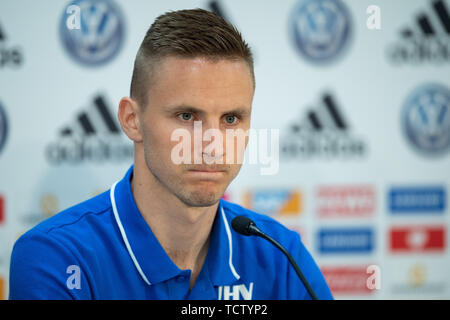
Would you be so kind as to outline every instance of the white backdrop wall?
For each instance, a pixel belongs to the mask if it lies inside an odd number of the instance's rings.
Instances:
[[[132,145],[118,129],[116,114],[120,98],[128,94],[134,57],[146,31],[157,16],[169,10],[199,7],[217,11],[239,28],[255,53],[256,90],[251,125],[256,129],[278,129],[280,133],[280,165],[277,175],[260,175],[261,166],[246,163],[225,194],[228,199],[272,216],[300,233],[304,242],[321,267],[337,299],[387,299],[450,298],[450,257],[448,248],[450,156],[450,1],[396,0],[301,0],[267,1],[247,0],[198,1],[190,0],[151,1],[99,0],[62,1],[2,0],[0,4],[0,300],[8,297],[9,260],[13,244],[22,233],[53,214],[105,190],[123,175],[132,162]],[[67,8],[74,4],[83,9],[81,31],[66,28]],[[371,4],[380,8],[381,29],[369,29],[366,22],[373,14],[365,12]],[[378,267],[379,288],[369,288],[374,275],[370,265]],[[104,25],[96,23],[99,17],[104,19]]]

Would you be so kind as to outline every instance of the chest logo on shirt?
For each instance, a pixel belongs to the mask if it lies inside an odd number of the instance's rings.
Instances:
[[[218,289],[218,300],[252,300],[252,296],[254,283],[252,282],[251,281],[247,287],[245,284],[234,285],[232,286],[219,286]]]

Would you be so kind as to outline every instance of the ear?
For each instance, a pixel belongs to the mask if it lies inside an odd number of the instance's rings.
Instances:
[[[118,116],[122,129],[125,133],[132,141],[137,142],[142,142],[142,137],[139,118],[140,112],[139,106],[136,101],[128,97],[123,97],[120,101],[119,105]]]

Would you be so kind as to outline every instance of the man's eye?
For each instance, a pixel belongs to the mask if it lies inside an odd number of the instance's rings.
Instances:
[[[178,117],[185,121],[187,121],[192,120],[193,116],[191,113],[182,113],[178,115]]]
[[[225,120],[227,124],[233,124],[237,121],[237,117],[234,115],[229,115],[225,117]]]

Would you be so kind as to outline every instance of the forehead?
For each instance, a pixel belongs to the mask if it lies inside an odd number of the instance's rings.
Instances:
[[[253,82],[249,67],[244,60],[237,60],[223,59],[213,60],[201,57],[191,58],[165,57],[155,66],[149,93],[149,101],[151,105],[160,106],[182,104],[200,107],[223,106],[246,106],[250,107],[254,92]]]

